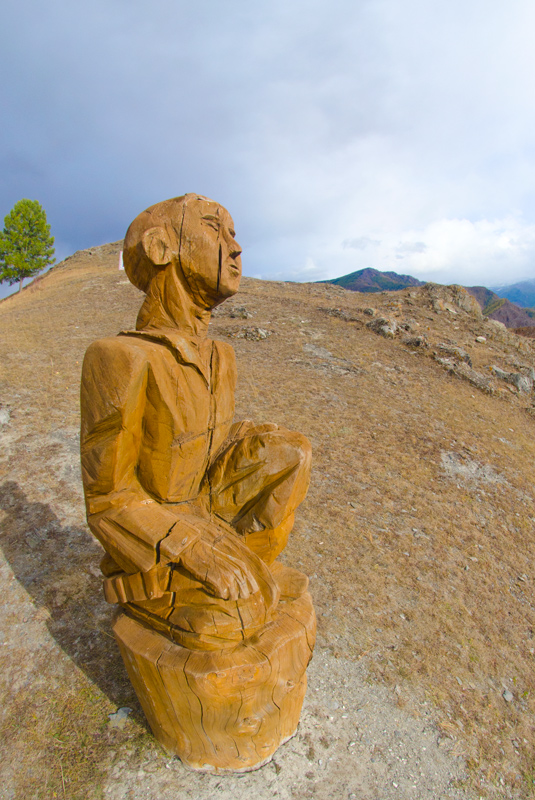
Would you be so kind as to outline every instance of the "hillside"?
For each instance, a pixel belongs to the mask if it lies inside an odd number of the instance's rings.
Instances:
[[[366,268],[338,278],[323,282],[354,291],[369,293],[373,293],[383,291],[394,291],[413,286],[420,286],[424,283],[408,275],[401,275],[395,272],[384,272],[370,268]]]
[[[535,321],[533,309],[522,308],[507,299],[500,299],[492,309],[487,314],[491,319],[495,319],[503,323],[509,328],[531,327],[535,326]]]
[[[424,800],[533,797],[535,683],[535,435],[534,397],[535,341],[515,335],[498,322],[484,319],[475,300],[461,287],[424,286],[364,295],[325,284],[293,284],[244,279],[239,295],[219,308],[211,324],[213,336],[233,343],[238,360],[237,417],[273,421],[306,434],[313,444],[314,463],[310,494],[301,509],[283,560],[308,573],[318,617],[318,643],[309,672],[309,689],[298,734],[262,770],[234,778],[192,774],[154,745],[109,632],[114,610],[103,601],[98,566],[102,552],[85,525],[78,461],[78,399],[81,362],[89,342],[133,326],[142,296],[117,269],[118,243],[77,253],[18,294],[0,302],[0,432],[3,446],[0,456],[0,579],[2,603],[0,780],[5,798],[215,800],[335,798]],[[134,710],[124,724],[107,717],[126,705]]]
[[[535,313],[532,309],[526,308],[522,308],[509,300],[500,296],[493,291],[482,286],[476,286],[474,287],[466,287],[467,291],[476,298],[484,314],[490,318],[500,321],[508,327],[514,329],[527,328],[535,326]]]
[[[474,286],[470,287],[465,287],[468,292],[477,300],[484,314],[488,315],[489,312],[491,312],[503,304],[503,300],[493,291],[483,286]]]

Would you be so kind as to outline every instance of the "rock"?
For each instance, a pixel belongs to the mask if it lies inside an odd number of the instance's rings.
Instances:
[[[114,713],[108,715],[109,719],[109,723],[110,727],[118,729],[123,729],[130,713],[132,713],[132,709],[128,707],[121,707]]]
[[[395,320],[385,317],[376,317],[365,326],[374,332],[386,338],[394,338],[397,327]]]
[[[487,337],[479,335],[481,336],[477,336],[475,340],[478,343],[486,343],[486,338]]]
[[[0,426],[8,425],[10,422],[10,413],[8,408],[0,408]]]
[[[510,373],[505,371],[498,367],[493,365],[491,369],[492,374],[515,387],[519,392],[528,394],[532,392],[534,383],[533,370],[528,371],[527,375],[520,373]]]
[[[465,362],[458,363],[452,358],[442,358],[435,354],[434,359],[452,374],[467,381],[479,389],[490,394],[494,394],[495,388],[490,379],[473,369]]]
[[[508,381],[510,373],[507,372],[498,367],[493,365],[490,369],[492,374],[496,376],[498,378],[505,381]]]
[[[492,319],[488,319],[488,324],[494,328],[498,330],[503,331],[507,330],[507,328],[505,324],[498,320]]]
[[[510,691],[506,689],[502,694],[502,696],[507,703],[509,703],[513,701],[514,700],[514,696]]]
[[[424,347],[428,346],[427,340],[426,340],[425,336],[406,336],[402,338],[402,343],[407,346],[416,348],[417,347]]]
[[[348,321],[353,322],[360,321],[358,316],[351,312],[341,308],[325,307],[318,309],[323,313],[329,316],[336,317]],[[363,313],[368,313],[365,309]]]
[[[533,389],[533,379],[529,376],[523,375],[520,373],[511,373],[509,377],[509,382],[517,388],[519,392],[526,393],[531,393]]]
[[[238,307],[234,307],[229,310],[229,318],[237,318],[246,319],[250,318],[254,315],[243,306]]]
[[[293,359],[294,363],[305,365],[309,368],[318,369],[324,371],[331,371],[340,375],[355,374],[359,374],[363,371],[346,359],[334,356],[330,351],[323,347],[309,343],[303,344],[303,351],[310,354],[315,357],[319,361],[310,360],[304,361],[297,359]]]
[[[252,341],[258,341],[267,339],[268,337],[272,335],[273,331],[256,327],[239,327],[241,328],[228,329],[222,332],[230,338],[243,338]]]
[[[318,357],[328,359],[332,359],[333,355],[330,351],[323,347],[315,345],[311,343],[307,343],[303,345],[303,350],[312,354]]]
[[[472,362],[470,357],[468,353],[461,348],[457,346],[453,345],[449,345],[442,343],[438,343],[438,349],[442,352],[468,364],[470,366],[472,366]]]
[[[376,312],[374,308],[369,307],[364,309],[363,308],[363,313],[369,316],[375,316]]]
[[[451,314],[451,307],[462,310],[479,319],[482,319],[482,313],[480,305],[474,297],[463,287],[456,285],[447,286],[431,283],[427,283],[419,290],[422,297],[427,297],[433,310],[437,313],[447,310]]]
[[[254,315],[244,306],[228,306],[225,302],[222,305],[218,306],[212,310],[212,317],[216,318],[219,317],[225,317],[227,316],[234,319],[249,319]]]
[[[471,368],[468,364],[463,362],[457,365],[454,371],[457,376],[466,380],[477,388],[489,394],[494,394],[495,388],[489,378]]]

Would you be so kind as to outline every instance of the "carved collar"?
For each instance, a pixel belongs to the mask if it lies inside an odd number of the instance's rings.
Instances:
[[[209,339],[198,339],[188,338],[173,330],[144,329],[144,330],[123,330],[117,335],[124,336],[136,336],[151,341],[165,344],[171,348],[180,363],[193,366],[202,375],[208,387],[210,383],[210,365],[212,349],[217,343]]]

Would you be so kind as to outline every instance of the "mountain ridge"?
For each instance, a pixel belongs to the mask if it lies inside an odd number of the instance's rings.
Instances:
[[[387,271],[383,272],[372,268],[365,268],[337,278],[324,281],[318,281],[318,283],[327,283],[338,286],[353,291],[359,291],[365,293],[373,293],[383,291],[397,291],[410,286],[421,286],[425,283],[413,277],[408,275],[399,274],[393,271]]]
[[[491,289],[499,296],[507,299],[519,306],[526,308],[531,308],[535,307],[535,279],[527,279],[507,285],[501,285]]]
[[[535,309],[523,307],[507,298],[484,286],[463,287],[476,299],[485,315],[500,322],[524,335],[524,329],[535,327]],[[410,287],[424,286],[426,282],[421,281],[409,275],[401,274],[391,271],[384,272],[371,268],[365,268],[334,279],[317,282],[336,285],[348,290],[369,294],[385,291],[398,291]],[[535,302],[535,280],[534,283],[534,304]]]

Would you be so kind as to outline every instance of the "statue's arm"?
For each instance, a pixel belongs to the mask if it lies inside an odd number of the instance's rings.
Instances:
[[[114,561],[127,573],[146,572],[159,563],[159,543],[168,537],[179,521],[176,514],[153,500],[143,488],[137,477],[137,467],[146,397],[146,386],[150,367],[141,349],[131,347],[127,340],[119,338],[100,340],[90,346],[84,360],[81,391],[81,448],[82,470],[89,526]],[[185,549],[201,536],[194,517],[182,514],[180,521],[180,548]]]

